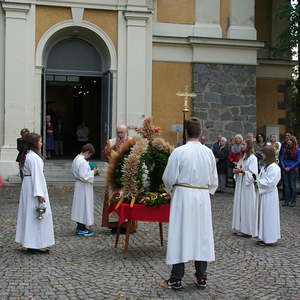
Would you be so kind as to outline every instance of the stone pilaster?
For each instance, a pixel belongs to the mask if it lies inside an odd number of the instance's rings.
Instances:
[[[32,90],[32,81],[30,80],[31,70],[33,71],[34,43],[34,18],[31,10],[32,6],[28,4],[8,3],[6,2],[1,4],[5,14],[5,37],[4,41],[5,49],[4,62],[5,60],[4,73],[4,111],[5,109],[4,121],[2,145],[0,145],[0,171],[7,175],[17,172],[15,160],[17,152],[16,149],[16,139],[19,135],[20,129],[30,124],[28,112],[32,112],[31,105],[28,101],[29,90]]]
[[[228,29],[227,37],[232,39],[256,40],[255,17],[255,0],[230,0],[230,25]]]
[[[220,24],[220,0],[195,0],[195,17],[194,36],[205,37],[218,38],[222,37],[222,30]]]
[[[126,122],[129,126],[135,126],[141,124],[144,117],[151,114],[151,105],[149,108],[149,103],[151,103],[150,96],[151,96],[147,81],[151,79],[151,71],[147,65],[151,64],[152,58],[151,52],[149,53],[149,48],[153,46],[150,43],[149,34],[152,35],[149,31],[148,24],[151,14],[147,11],[125,11],[124,14],[126,21],[127,30],[126,35],[127,35],[126,46]]]

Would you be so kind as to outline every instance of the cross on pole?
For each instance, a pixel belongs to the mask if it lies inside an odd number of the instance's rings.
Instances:
[[[186,136],[185,132],[186,126],[186,113],[190,111],[189,110],[188,100],[193,98],[197,96],[197,94],[192,92],[188,92],[188,86],[185,86],[185,91],[183,92],[177,92],[175,96],[184,97],[184,103],[182,113],[183,111],[183,144],[187,143],[186,142]]]

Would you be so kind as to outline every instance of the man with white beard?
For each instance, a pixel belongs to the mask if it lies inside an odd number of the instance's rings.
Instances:
[[[163,175],[163,180],[167,191],[172,194],[166,263],[173,265],[170,278],[162,283],[162,287],[167,287],[177,290],[183,288],[181,281],[184,275],[184,263],[190,261],[195,261],[196,277],[196,284],[198,288],[205,288],[207,277],[206,271],[207,267],[207,261],[215,261],[210,194],[214,194],[218,186],[218,178],[215,157],[210,149],[199,142],[199,137],[201,133],[201,124],[199,118],[192,118],[186,123],[187,144],[175,149],[169,158],[167,166]]]

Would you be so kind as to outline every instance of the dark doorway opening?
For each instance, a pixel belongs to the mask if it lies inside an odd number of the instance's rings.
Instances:
[[[56,159],[60,159],[72,158],[79,153],[82,145],[89,141],[94,145],[96,152],[93,158],[100,159],[101,155],[103,136],[104,132],[102,127],[104,114],[102,102],[108,100],[103,98],[102,84],[103,78],[99,77],[64,75],[46,75],[46,115],[50,115],[53,124],[54,132],[54,140],[55,148],[51,156]],[[83,141],[79,137],[78,127],[84,122],[88,130],[88,140]],[[60,141],[64,152],[60,151],[59,146]]]

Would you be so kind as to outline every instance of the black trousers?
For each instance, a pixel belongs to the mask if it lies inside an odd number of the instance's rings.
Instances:
[[[207,266],[207,262],[205,261],[194,261],[195,265],[196,273],[195,273],[197,280],[206,280],[207,278],[207,272],[206,274]],[[173,281],[181,281],[184,275],[184,271],[185,267],[184,263],[177,263],[179,264],[174,264],[172,268],[170,280]]]

